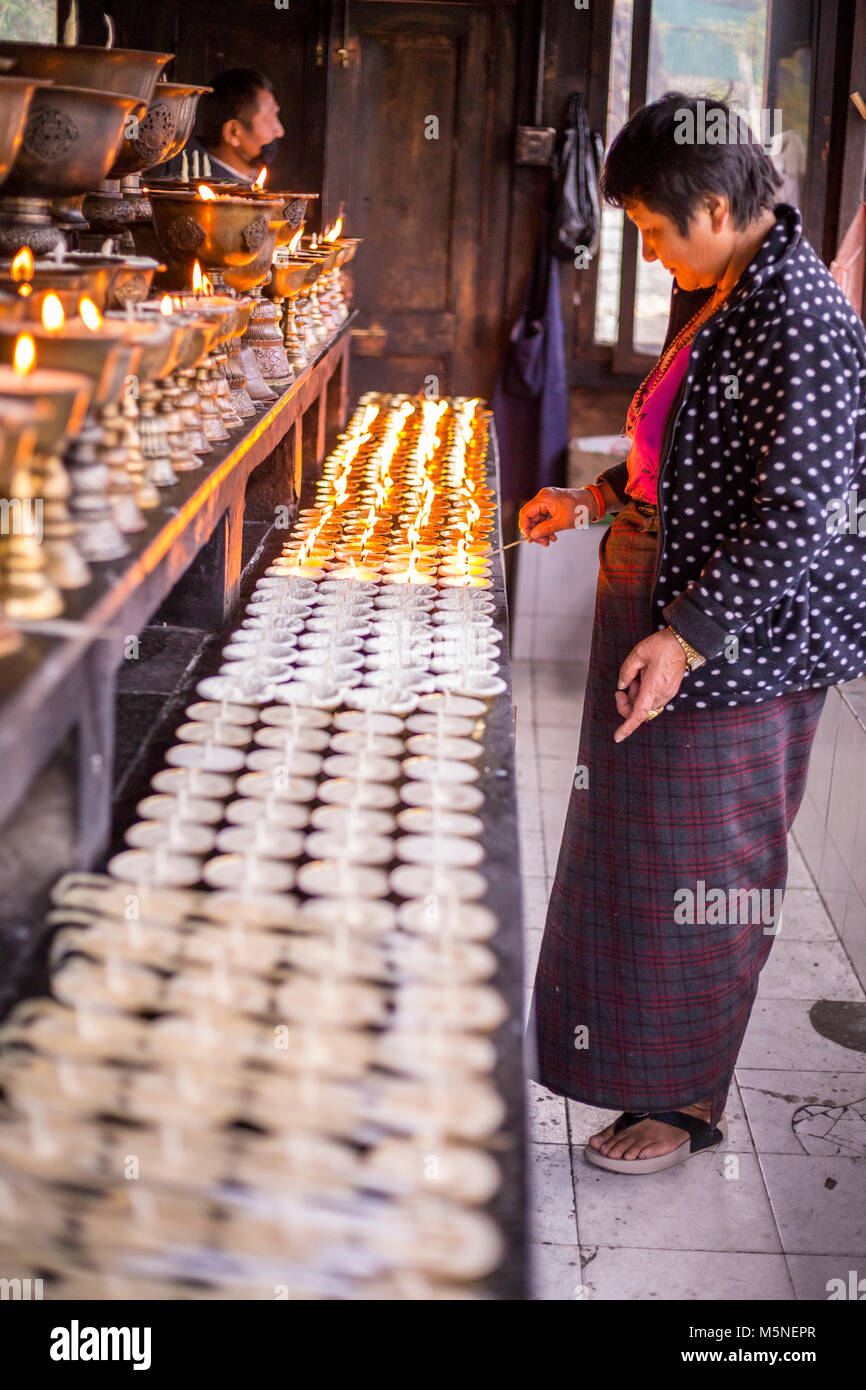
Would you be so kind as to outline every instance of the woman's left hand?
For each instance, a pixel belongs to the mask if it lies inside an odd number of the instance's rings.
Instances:
[[[677,693],[687,668],[685,653],[674,635],[667,631],[659,631],[637,643],[622,664],[615,698],[618,710],[625,722],[617,729],[613,739],[620,743],[645,722],[650,711],[662,709]]]

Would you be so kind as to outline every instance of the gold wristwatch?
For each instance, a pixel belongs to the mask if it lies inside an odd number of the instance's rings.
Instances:
[[[671,626],[669,624],[667,630],[672,633],[679,643],[685,654],[688,672],[692,672],[699,667],[706,663],[706,659]]]

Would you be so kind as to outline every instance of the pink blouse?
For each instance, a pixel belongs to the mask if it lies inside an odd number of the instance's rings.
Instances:
[[[627,458],[628,480],[625,493],[637,500],[653,503],[657,503],[657,481],[661,446],[668,415],[673,401],[687,368],[691,343],[687,343],[679,351],[664,374],[644,401],[641,414],[635,426],[630,450]]]

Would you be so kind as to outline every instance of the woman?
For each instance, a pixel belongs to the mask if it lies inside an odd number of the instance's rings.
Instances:
[[[628,410],[629,458],[580,490],[544,489],[520,511],[521,534],[546,546],[560,530],[616,513],[601,542],[597,600],[578,761],[537,969],[528,1037],[538,1048],[534,1076],[551,1091],[624,1113],[589,1140],[584,1157],[597,1166],[632,1174],[657,1171],[719,1144],[725,1136],[724,1106],[763,965],[770,951],[787,874],[786,837],[803,795],[812,741],[829,685],[866,672],[866,538],[850,523],[852,490],[866,493],[866,335],[858,318],[802,234],[798,211],[774,199],[780,180],[766,154],[745,130],[724,144],[679,143],[685,121],[696,114],[697,99],[672,92],[636,113],[613,142],[602,178],[602,192],[640,229],[644,259],[661,261],[675,278],[668,340]],[[735,119],[723,102],[709,102],[731,129]]]

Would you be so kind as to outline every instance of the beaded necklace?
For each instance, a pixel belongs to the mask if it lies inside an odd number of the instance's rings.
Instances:
[[[719,296],[717,289],[711,299],[707,301],[678,333],[664,353],[660,356],[648,375],[640,385],[628,409],[626,423],[621,432],[622,436],[633,437],[635,427],[641,415],[642,408],[647,397],[667,370],[682,347],[693,339],[701,327],[726,299],[730,290]]]

